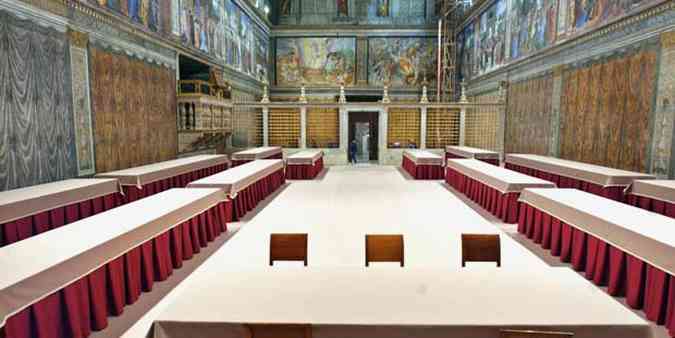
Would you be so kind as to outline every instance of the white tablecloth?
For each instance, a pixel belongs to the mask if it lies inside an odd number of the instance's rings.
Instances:
[[[197,170],[208,168],[219,164],[230,163],[226,155],[198,155],[194,156],[167,161],[111,172],[97,174],[96,177],[117,178],[122,185],[132,185],[140,187],[149,183],[187,173]]]
[[[232,197],[242,190],[266,176],[283,168],[283,161],[279,159],[273,159],[271,160],[260,160],[252,161],[205,178],[189,183],[187,187],[194,188],[218,188],[226,196]]]

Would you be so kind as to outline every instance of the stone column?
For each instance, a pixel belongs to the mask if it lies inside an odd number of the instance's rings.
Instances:
[[[262,125],[263,133],[263,146],[269,146],[269,108],[267,107],[263,107],[262,110],[262,121],[263,127]]]
[[[507,111],[506,111],[508,83],[507,81],[501,81],[499,85],[497,100],[501,105],[497,109],[498,113],[497,140],[498,140],[497,151],[501,154],[502,160],[505,153],[505,139],[506,117]]]
[[[346,152],[348,147],[348,111],[343,107],[339,107],[339,143],[340,143],[339,147],[342,151]]]
[[[420,149],[426,149],[426,143],[427,121],[427,107],[421,107],[420,110]]]
[[[306,138],[307,120],[307,108],[303,106],[303,107],[300,108],[300,141],[299,148],[305,149],[307,146],[306,147],[307,142]]]
[[[553,83],[551,107],[551,117],[549,133],[550,137],[548,155],[555,157],[559,157],[560,149],[560,115],[561,103],[562,89],[563,73],[565,69],[565,65],[560,65],[553,68]]]
[[[459,125],[459,143],[460,147],[465,145],[465,140],[466,134],[465,129],[466,131],[466,113],[467,109],[464,105],[460,110],[460,115],[459,120],[460,118]]]
[[[387,136],[388,126],[388,109],[385,105],[380,111],[379,116],[379,126],[378,149],[378,162],[381,164],[386,164],[385,157],[387,149],[387,140],[388,134]]]
[[[656,99],[656,105],[653,117],[654,127],[651,148],[651,159],[649,166],[650,172],[656,175],[660,178],[675,178],[675,137],[674,133],[675,109],[675,77],[673,77],[672,70],[675,69],[675,31],[661,33],[661,50]]]

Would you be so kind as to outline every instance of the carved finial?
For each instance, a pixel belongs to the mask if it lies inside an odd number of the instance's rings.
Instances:
[[[346,97],[344,85],[344,81],[342,80],[340,80],[340,86],[339,99],[339,103],[346,103]]]
[[[499,97],[499,102],[504,102],[505,100],[506,94],[507,82],[505,81],[500,81],[499,84],[499,93],[498,91]]]
[[[300,103],[307,103],[306,93],[304,81],[301,86],[301,94],[299,100]]]
[[[427,94],[427,80],[425,75],[423,82],[422,81],[423,86],[422,91],[422,96],[420,100],[420,103],[424,104],[429,103],[428,97]]]
[[[268,88],[267,84],[265,84],[263,90],[263,96],[260,102],[263,103],[270,103],[270,101],[268,93]]]
[[[465,103],[469,102],[468,101],[466,94],[466,84],[463,80],[460,85],[461,91],[461,93],[460,102]]]

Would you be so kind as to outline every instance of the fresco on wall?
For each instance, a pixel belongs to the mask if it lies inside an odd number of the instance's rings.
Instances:
[[[268,74],[268,70],[267,66],[269,57],[268,48],[266,39],[257,34],[255,41],[255,60],[256,73],[257,79],[264,82],[267,81]]]
[[[159,0],[90,0],[102,6],[124,15],[133,21],[146,27],[153,31],[159,31],[160,27],[160,14],[161,12]]]
[[[558,0],[511,0],[510,16],[511,34],[510,57],[515,59],[548,46],[554,43],[556,35],[556,28]]]
[[[369,38],[368,69],[368,80],[371,85],[383,86],[388,79],[391,86],[397,87],[404,86],[421,86],[426,79],[430,85],[435,82],[436,62],[436,55],[435,40],[431,38],[423,38],[410,37],[406,38]]]
[[[475,44],[474,25],[467,25],[459,36],[458,45],[459,43],[459,68],[459,81],[467,80],[471,78],[472,74],[472,69],[474,50]]]
[[[506,36],[506,0],[498,0],[483,13],[480,15],[478,31],[478,36],[476,48],[477,54],[476,66],[479,74],[482,74],[504,64],[505,58]]]
[[[70,178],[77,175],[76,143],[72,110],[71,83],[71,74],[67,38],[63,33],[18,19],[4,11],[0,11],[0,83],[2,87],[0,93],[0,191]]]
[[[222,61],[226,65],[259,79],[260,74],[259,65],[256,49],[269,51],[269,44],[266,37],[257,40],[254,36],[265,36],[261,29],[231,0],[180,0],[178,7],[176,30],[183,44],[199,50]]]
[[[646,5],[653,4],[661,0],[574,0],[574,11],[575,17],[574,26],[577,31],[586,29],[596,27],[609,21],[635,11]]]
[[[376,4],[376,15],[379,17],[385,17],[389,16],[389,0],[375,0]]]
[[[328,85],[337,86],[342,76],[345,85],[353,85],[355,75],[355,38],[278,38],[277,43],[276,70],[278,85],[287,85],[298,86],[304,83],[308,85]]]
[[[349,15],[348,6],[348,1],[350,0],[336,0],[336,4],[337,12],[338,16],[347,16]]]
[[[292,0],[280,0],[279,9],[280,7],[280,14],[283,15],[290,15],[291,13],[291,4]]]

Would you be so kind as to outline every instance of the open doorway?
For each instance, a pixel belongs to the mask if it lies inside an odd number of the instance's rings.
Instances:
[[[355,139],[357,146],[357,162],[361,163],[363,162],[378,161],[378,127],[379,112],[375,111],[353,111],[349,113],[348,135],[350,144]]]

